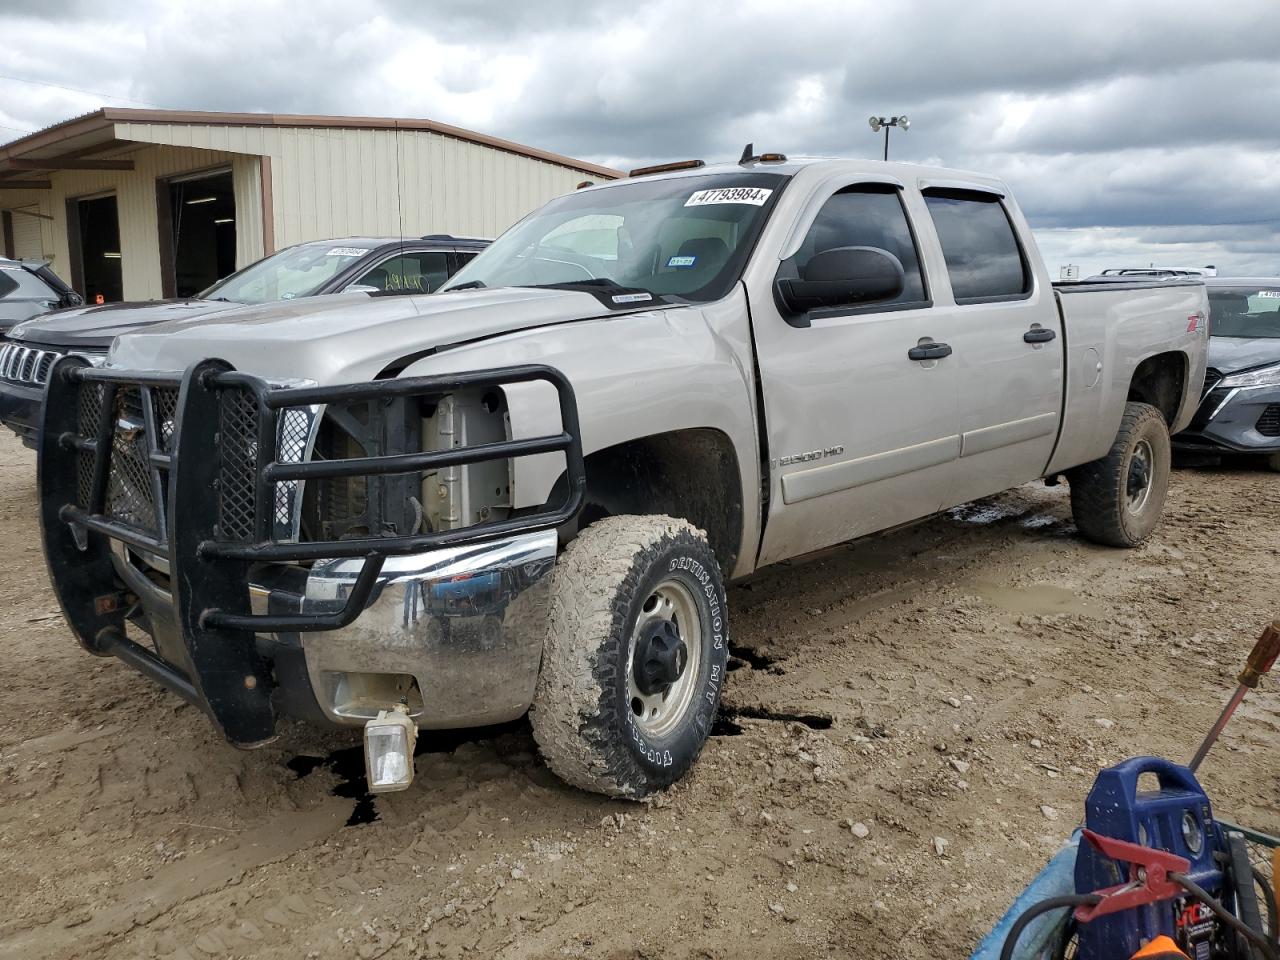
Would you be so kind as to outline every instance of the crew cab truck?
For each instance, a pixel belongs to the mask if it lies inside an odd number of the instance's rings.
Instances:
[[[1189,423],[1205,373],[1206,292],[1200,279],[1052,284],[1017,205],[999,180],[947,170],[877,162],[791,159],[747,154],[739,164],[687,163],[562,196],[515,226],[433,296],[381,300],[344,296],[231,310],[200,321],[179,321],[119,337],[103,366],[60,358],[51,374],[39,458],[43,539],[52,580],[70,627],[89,652],[118,657],[204,709],[234,745],[269,742],[281,713],[371,730],[401,716],[412,730],[502,723],[527,713],[545,762],[573,785],[635,799],[665,788],[689,771],[709,734],[724,684],[731,617],[723,585],[763,566],[919,518],[1039,478],[1070,483],[1073,516],[1083,537],[1122,548],[1142,543],[1160,520],[1170,467],[1170,434]],[[411,736],[386,737],[402,763],[369,766],[374,790],[405,786]]]

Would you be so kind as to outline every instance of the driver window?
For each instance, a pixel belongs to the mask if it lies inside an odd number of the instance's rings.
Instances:
[[[380,263],[352,282],[352,285],[370,286],[394,294],[422,294],[434,292],[449,278],[447,253],[441,252],[413,252],[403,254]]]
[[[876,247],[887,251],[901,260],[905,275],[902,293],[892,300],[877,301],[876,308],[890,304],[921,303],[927,300],[917,251],[904,208],[897,190],[889,185],[863,184],[837,192],[823,205],[793,260],[798,276],[804,278],[806,265],[815,255],[834,248],[853,246]]]

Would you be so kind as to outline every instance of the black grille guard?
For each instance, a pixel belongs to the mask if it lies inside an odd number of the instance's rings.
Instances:
[[[88,652],[116,656],[208,712],[232,742],[248,747],[273,737],[272,671],[257,649],[254,633],[332,630],[353,622],[367,605],[386,557],[481,543],[560,526],[577,516],[587,487],[576,402],[570,382],[555,368],[536,364],[324,387],[278,387],[212,359],[195,364],[181,374],[149,373],[94,367],[79,357],[60,357],[50,373],[39,446],[38,477],[42,539],[52,584],[70,626]],[[562,503],[500,520],[435,532],[298,542],[278,537],[276,487],[321,478],[386,476],[554,452],[565,454],[567,484]],[[460,390],[536,381],[550,383],[558,393],[561,422],[559,434],[426,451],[410,449],[362,458],[288,462],[277,456],[284,412],[328,404],[418,398],[434,401]],[[251,613],[248,574],[252,562],[316,560],[359,556],[365,560],[341,610],[325,614]],[[173,664],[125,636],[131,602],[111,563],[112,540],[168,559],[175,616],[185,645],[186,663]],[[124,521],[107,508],[122,496],[111,462],[125,451],[134,487]],[[117,415],[126,401],[143,415],[140,426]],[[154,506],[154,523],[141,520],[139,502]],[[173,410],[170,424],[156,412]],[[375,417],[384,404],[371,403]]]

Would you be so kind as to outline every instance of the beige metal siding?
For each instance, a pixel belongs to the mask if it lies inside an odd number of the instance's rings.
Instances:
[[[117,138],[218,151],[242,151],[270,156],[276,248],[306,240],[360,234],[393,235],[419,235],[433,232],[493,237],[549,199],[573,190],[588,174],[567,167],[433,132],[401,130],[122,123],[116,125]]]
[[[41,227],[42,221],[37,217],[26,215],[19,211],[12,214],[14,249],[15,256],[20,259],[44,259],[44,240]],[[24,209],[37,210],[36,205]]]
[[[66,200],[110,193],[117,197],[124,296],[130,300],[162,297],[157,180],[222,166],[231,167],[236,200],[237,267],[244,266],[264,255],[264,216],[269,216],[276,248],[307,240],[354,235],[416,236],[432,232],[493,237],[551,198],[569,192],[590,173],[432,131],[120,122],[115,125],[114,136],[137,146],[111,155],[135,160],[134,171],[62,171],[51,174],[52,190],[0,196],[7,208],[30,202],[53,220],[15,216],[15,238],[22,227],[21,249],[38,249],[70,281],[70,240],[67,235]],[[262,158],[270,159],[272,204],[268,212],[263,210]]]
[[[134,171],[64,171],[51,174],[52,188],[41,203],[53,217],[50,241],[56,270],[70,281],[70,240],[67,235],[66,200],[110,193],[116,196],[120,232],[121,260],[124,297],[133,300],[161,298],[162,294],[157,196],[157,181],[172,176],[230,165],[236,190],[237,222],[237,266],[262,256],[261,203],[256,172],[249,174],[243,168],[244,159],[225,152],[185,148],[162,148],[140,144],[136,149],[114,154],[113,158],[133,159]],[[241,211],[247,208],[254,219],[250,224],[240,224]]]

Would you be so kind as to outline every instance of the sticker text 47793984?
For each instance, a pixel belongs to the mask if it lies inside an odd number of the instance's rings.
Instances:
[[[761,206],[766,202],[772,193],[772,189],[751,187],[727,187],[696,191],[686,201],[684,207],[731,203]]]

